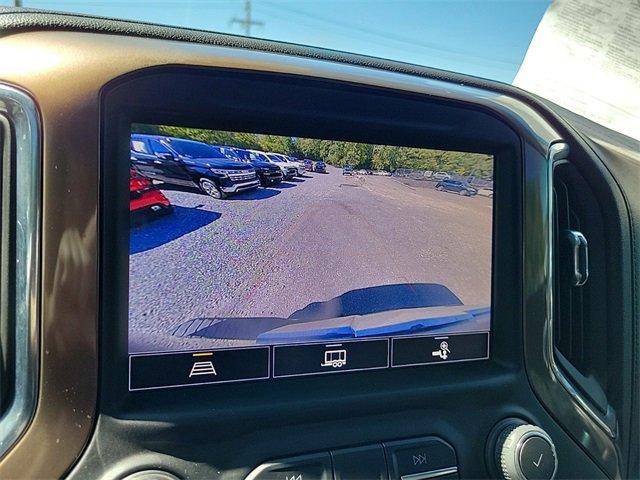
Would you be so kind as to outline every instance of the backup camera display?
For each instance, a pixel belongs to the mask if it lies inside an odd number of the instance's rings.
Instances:
[[[153,125],[132,125],[130,171],[129,319],[130,389],[134,390],[434,364],[488,358],[491,308],[493,157],[485,154]]]

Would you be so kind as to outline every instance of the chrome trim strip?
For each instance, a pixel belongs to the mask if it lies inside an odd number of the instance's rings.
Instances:
[[[20,437],[30,422],[36,407],[38,384],[38,317],[39,313],[38,296],[40,251],[39,230],[41,209],[40,200],[40,123],[35,104],[31,98],[21,91],[9,86],[0,84],[0,108],[13,122],[15,145],[15,280],[15,311],[15,364],[14,397],[10,406],[0,420],[0,458],[4,455]]]
[[[567,159],[569,154],[569,146],[565,143],[560,142],[551,145],[549,149],[547,166],[548,186],[547,198],[548,204],[547,212],[549,216],[547,220],[550,226],[548,233],[549,255],[547,259],[551,281],[548,286],[548,306],[546,331],[544,337],[545,344],[544,346],[545,362],[553,377],[560,383],[573,399],[604,432],[611,438],[616,438],[616,433],[610,427],[594,410],[562,372],[555,360],[553,330],[554,332],[554,302],[553,281],[555,270],[553,259],[554,233],[554,209],[553,170],[554,162]]]
[[[424,480],[429,479],[436,478],[447,475],[455,474],[458,472],[458,468],[455,466],[451,467],[435,470],[405,475],[401,476],[401,480]]]

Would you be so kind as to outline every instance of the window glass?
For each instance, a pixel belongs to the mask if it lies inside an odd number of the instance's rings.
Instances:
[[[151,146],[153,149],[154,153],[158,154],[162,154],[167,153],[171,154],[172,152],[158,140],[150,140]]]
[[[210,145],[198,142],[178,139],[172,139],[170,143],[171,147],[181,155],[193,158],[225,158],[225,157],[218,148]]]
[[[320,47],[397,60],[509,82],[514,78],[541,19],[552,0],[494,0],[490,1],[468,0],[321,0],[191,0],[187,1],[165,0],[110,0],[22,0],[24,6],[149,22]],[[0,5],[13,4],[15,0],[0,0]]]

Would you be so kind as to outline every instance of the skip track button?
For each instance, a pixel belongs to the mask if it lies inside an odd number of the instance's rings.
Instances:
[[[429,478],[434,478],[457,474],[457,461],[454,449],[440,438],[434,436],[415,439],[384,443],[391,480],[419,480]]]

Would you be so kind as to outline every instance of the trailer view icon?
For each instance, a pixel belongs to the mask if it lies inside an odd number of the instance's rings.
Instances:
[[[324,352],[324,361],[320,366],[327,367],[339,368],[347,364],[347,353],[345,349],[333,349],[342,346],[342,344],[336,344],[334,345],[328,345],[325,347],[331,349]]]

